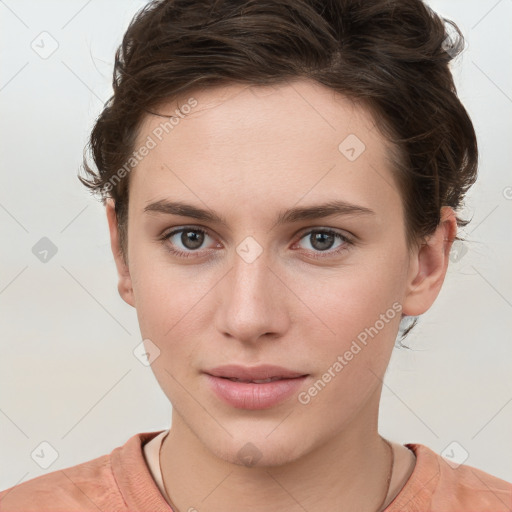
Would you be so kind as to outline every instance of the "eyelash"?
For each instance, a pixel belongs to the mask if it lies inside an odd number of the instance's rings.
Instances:
[[[340,233],[329,228],[317,228],[301,233],[299,241],[313,233],[329,234],[339,238],[345,244],[332,251],[315,251],[311,256],[312,258],[317,259],[336,256],[348,250],[355,243],[352,239]],[[208,232],[204,229],[190,226],[192,227],[182,227],[172,231],[163,235],[160,239],[166,246],[166,249],[172,254],[182,258],[199,257],[195,255],[200,250],[192,251],[183,251],[172,248],[166,243],[173,235],[186,231],[190,231],[210,236]]]

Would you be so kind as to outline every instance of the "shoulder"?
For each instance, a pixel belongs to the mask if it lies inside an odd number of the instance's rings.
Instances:
[[[74,466],[51,472],[19,484],[0,492],[0,512],[97,512],[101,510],[107,512],[126,512],[135,510],[157,512],[170,510],[152,478],[143,454],[143,446],[163,431],[138,433],[129,438],[124,445],[116,447],[111,453]]]
[[[414,452],[416,459],[416,466],[411,476],[397,497],[385,512],[402,512],[430,510],[437,512],[510,512],[512,508],[512,484],[506,481],[467,464],[458,464],[446,457],[441,456],[425,445],[411,443],[404,445]]]
[[[117,487],[111,468],[110,455],[104,455],[95,459],[70,467],[45,474],[12,487],[0,492],[0,508],[3,512],[30,511],[43,511],[47,510],[68,512],[79,511],[98,511],[98,508],[102,509],[106,497],[111,497],[107,501],[109,505],[116,505],[115,492],[113,492]],[[123,508],[118,506],[119,511]]]
[[[497,512],[504,511],[509,512],[512,508],[512,484],[468,464],[457,465],[448,459],[435,454],[439,461],[440,475],[434,497],[439,504],[452,501],[458,505],[460,510],[471,512]]]

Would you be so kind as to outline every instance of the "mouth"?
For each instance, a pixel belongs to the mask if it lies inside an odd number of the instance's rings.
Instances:
[[[266,365],[255,367],[246,367],[235,365],[229,365],[215,368],[204,372],[209,389],[226,404],[238,409],[254,410],[271,408],[281,403],[299,391],[309,374],[294,371],[281,367]]]
[[[214,377],[218,377],[241,382],[263,383],[270,382],[277,380],[291,379],[301,377],[308,375],[307,373],[293,370],[279,366],[273,365],[261,365],[252,367],[248,367],[240,365],[231,364],[217,367],[207,370],[204,372]]]
[[[250,382],[253,384],[264,384],[267,382],[273,382],[276,380],[282,380],[288,377],[272,377],[269,379],[263,379],[255,380],[257,379],[252,380],[240,379],[236,379],[233,377],[221,377],[221,379],[226,379],[231,380],[234,382]],[[294,377],[297,378],[299,377]]]
[[[255,379],[251,380],[235,378],[225,377],[220,377],[234,382],[253,383],[258,384],[262,384],[279,380],[289,379],[288,377],[276,376],[277,377],[273,377],[265,379]],[[293,377],[296,378],[301,378],[299,377]]]

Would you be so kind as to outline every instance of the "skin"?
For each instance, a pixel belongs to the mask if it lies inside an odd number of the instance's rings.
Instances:
[[[352,341],[398,301],[405,315],[423,315],[436,299],[445,277],[456,226],[454,210],[443,206],[441,221],[435,233],[420,246],[407,249],[402,199],[394,179],[388,144],[376,128],[371,115],[363,107],[314,82],[303,80],[269,88],[238,85],[205,89],[192,95],[199,103],[137,166],[130,176],[127,259],[123,259],[112,201],[106,208],[121,297],[137,311],[142,337],[157,345],[161,353],[150,366],[173,408],[171,429],[161,448],[162,477],[171,500],[181,512],[194,507],[199,511],[221,512],[237,502],[244,512],[260,511],[263,502],[267,511],[375,510],[383,499],[391,460],[388,448],[378,433],[378,412],[383,379],[399,328],[400,313],[387,323],[349,363],[305,406],[295,396],[270,409],[253,411],[237,409],[221,402],[208,388],[202,371],[229,362],[250,366],[267,363],[310,374],[301,391],[308,390],[351,345]],[[276,225],[278,212],[296,206],[308,206],[339,198],[374,210],[374,215],[343,215]],[[163,199],[182,201],[217,212],[228,225],[143,210],[148,204]],[[393,479],[386,503],[392,501],[413,471],[415,458],[407,448],[394,442],[395,456]],[[163,242],[158,237],[178,227],[200,227],[209,232],[200,248],[183,244],[180,233]],[[337,147],[350,134],[355,134],[367,147],[355,161],[348,160]],[[353,237],[353,246],[336,237],[325,245],[314,244],[311,229],[331,229]],[[249,235],[263,248],[260,256],[249,264],[236,251],[237,246]],[[261,457],[253,467],[244,466],[236,455],[248,441],[257,447]],[[142,144],[163,119],[147,115],[139,130],[137,148]],[[168,252],[173,247],[193,254],[187,259]],[[169,101],[160,111],[173,112],[179,103]],[[347,249],[335,256],[334,252],[342,245]]]

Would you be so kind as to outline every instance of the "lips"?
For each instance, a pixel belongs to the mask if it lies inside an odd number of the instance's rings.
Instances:
[[[248,367],[237,365],[226,365],[204,371],[205,377],[205,384],[221,401],[237,409],[254,410],[268,409],[277,406],[290,399],[303,386],[309,375],[304,373],[291,370],[283,367],[271,365],[263,365],[252,367]]]
[[[258,384],[271,382],[284,379],[286,377],[282,377],[278,376],[280,377],[274,377],[266,379],[253,379],[251,380],[234,378],[222,377],[235,382],[254,383]]]
[[[298,378],[307,375],[306,373],[294,371],[283,367],[272,365],[261,365],[253,367],[247,367],[239,365],[223,365],[205,371],[204,373],[217,377],[225,378],[236,382],[257,383],[265,383],[278,380]]]

